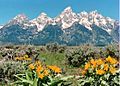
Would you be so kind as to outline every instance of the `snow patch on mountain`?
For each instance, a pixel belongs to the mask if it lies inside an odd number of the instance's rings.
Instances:
[[[0,25],[0,30],[3,26],[4,25]]]

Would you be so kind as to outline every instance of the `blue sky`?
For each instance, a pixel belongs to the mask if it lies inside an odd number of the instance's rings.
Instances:
[[[96,10],[100,13],[105,16],[108,16],[114,19],[119,19],[119,0],[0,0],[0,24],[3,24],[9,22],[7,21],[11,19],[15,16],[22,13],[26,14],[29,18],[30,19],[32,19],[36,17],[42,12],[43,12],[47,13],[50,17],[54,17],[60,14],[66,7],[71,6],[74,12],[78,12],[85,11],[89,12],[95,10]]]

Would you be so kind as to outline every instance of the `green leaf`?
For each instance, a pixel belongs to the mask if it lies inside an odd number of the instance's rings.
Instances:
[[[105,79],[107,79],[108,81],[110,74],[109,73],[104,75]]]
[[[62,81],[63,83],[63,80],[56,80],[58,81],[54,81],[49,85],[52,86],[58,86],[58,83],[59,85]]]
[[[68,80],[69,79],[75,77],[73,76],[67,76],[65,77],[54,77],[56,78],[49,77],[51,81],[52,82],[47,83],[51,86],[57,86],[61,84],[63,82]]]
[[[33,81],[27,80],[16,75],[14,76],[21,80],[21,82],[23,82],[28,83],[32,85],[33,83]]]
[[[26,74],[17,74],[17,76],[24,76]]]
[[[106,81],[102,80],[101,83],[101,84],[105,86],[109,86],[109,85]]]
[[[69,79],[75,77],[73,76],[65,76],[67,77],[62,77],[61,80],[65,81]]]
[[[44,86],[48,86],[48,84],[43,84],[45,83],[41,84]]]
[[[31,86],[37,86],[38,78],[35,78],[33,82],[33,85]]]
[[[120,85],[120,81],[119,83],[120,79],[120,76],[117,77],[117,76],[113,78],[113,80],[116,84]]]
[[[28,72],[26,72],[25,75],[26,75],[26,79],[29,80],[30,80],[30,78],[28,74]]]

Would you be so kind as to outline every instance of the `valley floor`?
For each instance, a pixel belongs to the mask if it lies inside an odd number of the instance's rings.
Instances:
[[[53,66],[60,71],[57,74],[55,71],[51,73],[51,70],[54,70],[52,69],[50,69],[49,73],[48,79],[51,75],[54,79],[55,77],[52,76],[54,73],[55,75],[60,73],[60,75],[65,76],[73,76],[77,78],[72,78],[71,78],[64,82],[59,83],[61,84],[60,86],[83,86],[90,85],[89,80],[88,83],[84,82],[84,80],[81,82],[78,80],[81,79],[76,77],[78,76],[79,77],[83,76],[84,67],[88,66],[87,63],[93,59],[95,59],[92,61],[97,61],[98,58],[101,63],[102,66],[105,62],[106,64],[108,63],[103,61],[107,59],[111,59],[115,61],[110,65],[115,64],[115,68],[116,70],[120,68],[118,68],[119,61],[118,63],[119,57],[119,52],[118,45],[110,45],[102,47],[97,47],[90,45],[72,46],[62,46],[53,44],[49,45],[43,46],[23,45],[9,45],[1,46],[0,49],[0,84],[3,86],[13,86],[13,83],[14,85],[15,86],[32,86],[27,82],[16,84],[13,82],[15,82],[20,79],[21,81],[22,82],[22,79],[14,76],[18,74],[23,74],[26,72],[26,68],[30,67],[27,65],[34,64],[37,60],[38,62],[39,60],[43,67],[43,69],[45,65],[45,69],[49,65],[53,67]],[[102,80],[104,81],[108,84],[112,84],[110,83],[111,81],[114,86],[114,84],[116,85],[120,84],[115,82],[110,79],[108,81]],[[92,76],[90,75],[84,75],[84,79],[85,79],[85,76],[91,78],[89,77],[94,77],[94,79],[97,79],[93,72],[92,71]],[[38,79],[39,82],[37,82],[37,84],[39,83],[40,84],[40,82],[46,84],[46,83],[41,81]],[[100,76],[98,75],[97,77],[104,77],[102,76],[106,74],[101,74]],[[49,85],[47,84],[47,86],[57,86],[59,85]],[[102,82],[96,82],[97,85],[98,84],[100,84]],[[95,84],[95,83],[92,80],[92,84]],[[83,85],[81,84],[83,84],[82,82],[87,83]],[[106,72],[107,75],[107,73],[111,74],[112,73]],[[37,86],[41,86],[43,85],[35,85]],[[31,71],[28,69],[27,69],[27,71]],[[33,69],[32,71],[34,71],[34,67]],[[118,75],[114,75],[117,76],[118,78]],[[87,72],[87,70],[84,71]],[[97,65],[96,62],[95,64]],[[35,67],[37,66],[33,66]],[[90,74],[89,72],[88,74]],[[47,80],[45,81],[47,82]],[[57,67],[59,68],[56,68]],[[115,73],[115,70],[114,71]],[[44,81],[44,78],[43,79]]]

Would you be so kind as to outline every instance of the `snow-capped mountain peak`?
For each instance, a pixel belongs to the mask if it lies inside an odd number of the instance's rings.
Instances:
[[[77,17],[76,13],[73,12],[71,8],[72,7],[67,7],[56,19],[57,21],[58,19],[61,24],[62,29],[65,29],[72,26],[73,23],[79,20]]]
[[[47,14],[43,12],[36,18],[43,18],[47,17]]]
[[[79,23],[83,25],[87,28],[91,30],[92,30],[91,25],[93,24],[97,25],[97,26],[102,28],[108,32],[109,34],[111,32],[111,28],[115,27],[114,26],[114,22],[116,22],[112,19],[111,18],[102,16],[96,9],[95,11],[93,11],[89,12],[89,13],[84,11],[78,14],[79,18]]]
[[[24,30],[24,25],[29,22],[29,21],[26,15],[24,14],[20,14],[16,16],[12,19],[6,24],[5,23],[5,27],[8,27],[12,25],[17,25],[15,24],[22,26]]]
[[[77,14],[83,17],[89,16],[87,15],[89,14],[85,11],[84,11],[79,14]]]
[[[26,15],[24,14],[20,14],[16,16],[11,20],[10,19],[9,23],[16,24],[22,24],[26,22],[27,20],[28,22],[28,19]]]
[[[69,11],[67,12],[72,12],[72,8],[69,6],[66,8],[65,8],[63,12]]]
[[[39,15],[38,17],[31,20],[28,20],[27,16],[24,14],[20,14],[15,17],[10,21],[9,22],[7,25],[15,24],[19,24],[22,25],[23,28],[27,28],[31,26],[36,26],[37,28],[37,30],[38,32],[43,30],[46,25],[50,24],[54,25],[58,24],[63,30],[70,27],[76,22],[77,22],[82,25],[86,27],[87,29],[92,30],[91,26],[94,24],[110,33],[112,28],[116,27],[115,26],[115,20],[114,20],[109,17],[105,17],[98,12],[97,10],[89,12],[84,11],[79,13],[77,13],[73,12],[72,8],[70,6],[66,8],[61,13],[61,14],[54,18],[51,18],[45,13],[44,12]]]
[[[25,22],[29,20],[28,19],[26,15],[24,14],[20,14],[16,16],[11,20],[17,23],[21,23],[20,24]]]
[[[72,8],[70,6],[66,8],[65,8],[61,14],[60,13],[60,17],[63,17],[65,14],[67,17],[67,13],[68,15],[73,14]]]
[[[91,25],[92,25],[91,21],[90,23],[88,17],[89,17],[89,13],[88,13],[85,11],[82,12],[77,14],[78,16],[79,22],[78,20],[79,24],[80,24],[84,26],[90,30],[92,30]]]
[[[110,33],[112,28],[114,28],[114,22],[116,22],[112,19],[111,18],[102,16],[101,14],[96,11],[93,11],[89,13],[89,18],[92,18],[90,22],[102,28],[108,32],[109,33]]]
[[[48,17],[46,13],[41,13],[38,17],[30,21],[32,24],[37,26],[38,30],[38,32],[43,30],[43,29],[46,25],[51,23],[52,22],[52,18]]]
[[[27,19],[27,16],[24,14],[20,14],[16,16],[12,19],[23,19],[21,20],[26,19]]]

